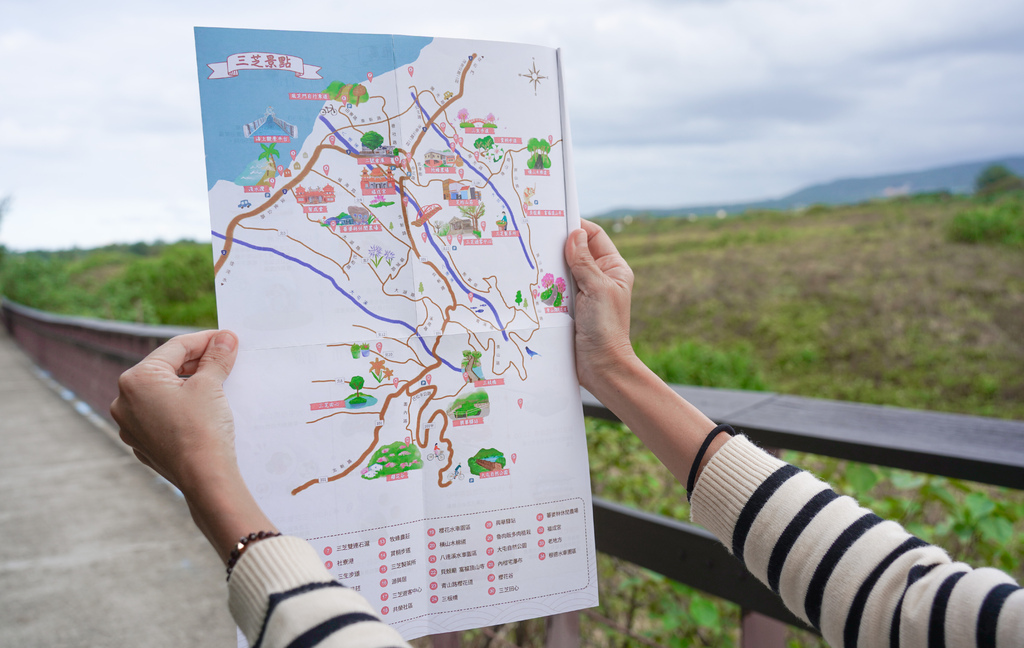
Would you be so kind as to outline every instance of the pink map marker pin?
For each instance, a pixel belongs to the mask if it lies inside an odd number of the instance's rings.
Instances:
[[[518,405],[520,409],[522,409],[523,403],[523,399],[521,398],[519,398],[517,402]]]
[[[367,74],[367,78],[369,82],[372,82],[373,77],[373,73],[372,72],[368,72]]]
[[[399,380],[398,378],[394,378],[393,381],[394,387],[397,388],[399,384]]]
[[[517,457],[516,453],[513,453],[511,456],[513,464],[517,463],[516,462]]]
[[[323,164],[323,170],[325,175],[329,174],[329,165],[325,164],[324,166]]]
[[[421,233],[421,235],[424,242],[426,242],[428,237],[427,233],[425,232]]]
[[[412,66],[408,66],[407,70],[410,77],[412,77],[414,72],[414,67]]]
[[[468,294],[469,302],[471,302],[473,301],[474,293],[470,292],[466,294]]]
[[[551,135],[549,135],[548,138],[549,143],[552,144],[553,144],[553,136]]]
[[[382,346],[383,346],[381,342],[377,342],[376,345],[376,349],[379,354],[382,350]]]
[[[295,150],[292,150],[291,149],[290,154],[292,160],[295,160],[297,153]]]
[[[461,234],[457,236],[459,243],[461,244],[463,240],[463,234],[462,236]]]
[[[453,237],[450,235],[448,235],[447,238],[447,240],[449,244],[450,245],[452,241]]]
[[[274,178],[270,178],[269,181],[270,186],[273,187],[276,183],[276,179]]]
[[[279,165],[275,168],[277,168],[277,171],[279,174],[283,173],[284,169],[284,167],[283,165]]]
[[[445,123],[441,123],[440,122],[439,127],[443,134],[446,130],[446,125]]]
[[[340,100],[342,104],[348,104],[349,99],[349,95],[341,95]]]
[[[335,137],[334,135],[330,135],[329,137],[329,141],[331,145],[334,145],[335,141]]]
[[[479,152],[475,151],[474,154],[475,160],[478,161],[479,161],[479,156],[480,156]]]
[[[428,385],[431,383],[432,378],[431,374],[427,374],[425,378]]]
[[[408,198],[409,197],[403,196],[402,200],[403,204],[403,205],[407,206],[409,201]]]
[[[486,221],[482,221],[481,220],[480,225],[481,232],[486,231]]]
[[[459,172],[460,179],[464,177],[464,169],[459,169],[458,174]]]

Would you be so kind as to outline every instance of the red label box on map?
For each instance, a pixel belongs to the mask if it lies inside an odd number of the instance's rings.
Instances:
[[[517,230],[501,230],[497,231],[492,231],[491,233],[493,238],[510,237],[519,237],[521,233]]]
[[[327,207],[324,205],[303,205],[303,213],[327,213]]]
[[[449,200],[448,202],[450,206],[475,206],[479,205],[479,199],[460,199],[458,200]]]
[[[484,238],[479,239],[475,238],[471,238],[462,240],[462,245],[469,246],[492,245],[492,240]]]
[[[404,159],[392,156],[358,156],[357,159],[360,164],[383,164],[398,165],[403,163]]]
[[[451,167],[440,167],[438,168],[428,167],[424,170],[426,174],[455,174],[455,169]]]
[[[482,424],[484,421],[482,417],[473,417],[475,418],[455,419],[452,425],[456,427],[472,425]]]
[[[564,217],[565,213],[564,210],[527,210],[526,212],[527,216],[532,217]]]
[[[482,479],[489,478],[504,476],[508,476],[511,472],[507,469],[501,469],[499,470],[495,470],[482,473],[478,476]]]
[[[254,136],[253,141],[257,143],[290,143],[290,136]]]
[[[361,225],[350,225],[340,226],[339,229],[342,232],[378,232],[383,230],[380,224],[374,223],[375,224]]]
[[[310,410],[312,411],[332,409],[343,409],[346,405],[344,400],[339,401],[331,401],[315,403],[310,403]]]
[[[494,128],[480,128],[475,127],[471,128],[466,128],[465,131],[466,134],[494,134],[495,130]]]
[[[289,94],[289,99],[294,100],[317,100],[322,101],[331,99],[331,96],[325,93],[297,93],[293,92]]]
[[[494,139],[495,143],[500,144],[522,144],[522,139],[518,137],[495,137]]]
[[[550,171],[545,169],[541,170],[533,169],[525,169],[525,175],[538,176],[550,176]]]
[[[569,309],[565,306],[560,307],[545,307],[545,313],[567,313]]]
[[[388,482],[393,481],[407,479],[409,478],[408,473],[402,472],[403,473],[391,474],[386,476]]]
[[[499,378],[497,379],[488,379],[484,380],[474,381],[474,387],[500,386],[505,384],[504,378]]]
[[[268,192],[272,189],[268,186],[262,185],[256,185],[252,186],[244,186],[244,193],[261,193]]]

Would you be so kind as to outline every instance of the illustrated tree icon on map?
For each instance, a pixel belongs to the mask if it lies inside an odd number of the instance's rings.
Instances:
[[[530,169],[542,170],[551,166],[551,162],[548,153],[550,153],[551,147],[549,142],[542,138],[531,138],[528,143],[527,150],[533,154],[527,164]]]
[[[279,154],[275,144],[261,144],[262,151],[258,157],[258,160],[268,160],[270,168],[276,169],[275,159]]]
[[[359,404],[366,403],[366,399],[361,395],[360,391],[363,387],[365,383],[363,376],[355,375],[349,382],[350,387],[356,390],[355,398],[350,398],[349,401],[352,404]]]
[[[371,150],[376,150],[382,146],[384,139],[380,133],[371,130],[363,134],[360,140],[363,146]]]

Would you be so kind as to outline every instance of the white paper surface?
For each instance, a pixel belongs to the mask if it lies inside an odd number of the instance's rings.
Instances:
[[[579,224],[564,123],[558,53],[543,47],[464,40],[243,30],[196,29],[220,325],[239,333],[240,356],[226,388],[235,413],[238,453],[243,475],[266,512],[284,532],[307,538],[339,581],[358,590],[407,638],[554,614],[598,603],[587,451],[573,357],[570,274],[562,256],[566,235]]]

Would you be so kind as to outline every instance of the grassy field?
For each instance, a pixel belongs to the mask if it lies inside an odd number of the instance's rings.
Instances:
[[[955,215],[975,206],[969,199],[941,199],[932,197],[790,213],[768,213],[693,222],[682,219],[620,223],[613,239],[636,273],[631,333],[640,346],[656,353],[681,342],[698,342],[722,351],[737,351],[752,359],[773,391],[811,396],[1021,419],[1024,413],[1024,247],[954,242],[948,232]]]

